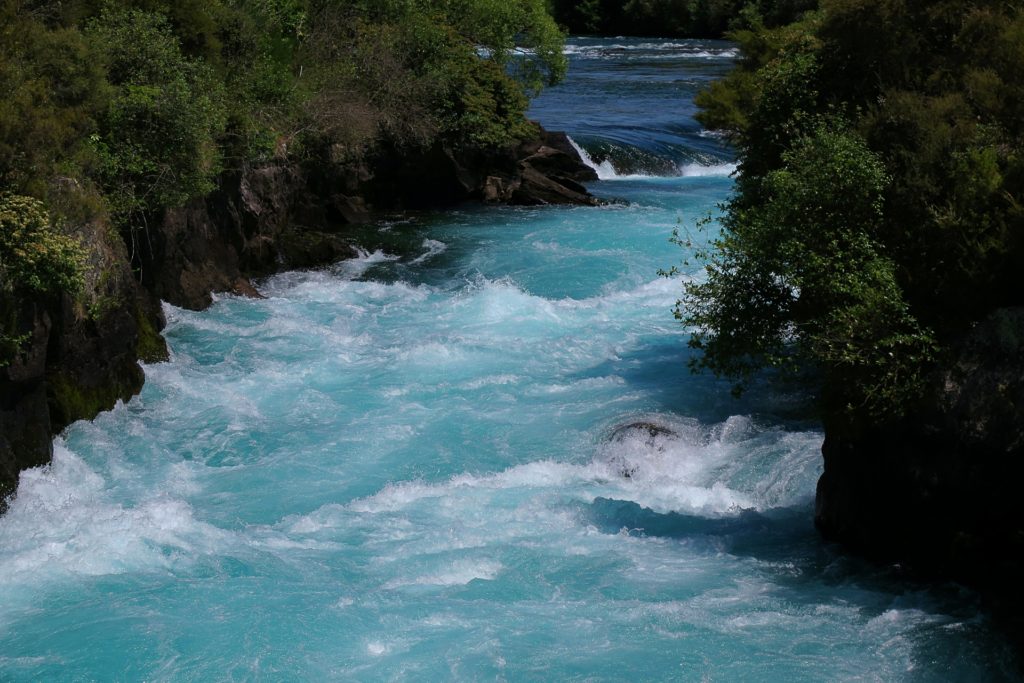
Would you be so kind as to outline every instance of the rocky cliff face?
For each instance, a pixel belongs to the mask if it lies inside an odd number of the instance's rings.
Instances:
[[[20,358],[0,370],[0,500],[15,488],[20,470],[50,461],[53,435],[75,420],[90,418],[139,392],[145,378],[138,362],[166,359],[160,299],[192,310],[209,306],[212,292],[227,291],[258,297],[250,279],[284,269],[315,267],[355,255],[345,227],[372,219],[373,212],[448,206],[467,200],[523,204],[598,204],[579,182],[596,178],[562,134],[540,131],[537,138],[514,148],[491,151],[453,149],[440,145],[418,151],[381,148],[368,159],[345,163],[326,158],[300,163],[275,163],[223,175],[217,192],[151,220],[146,230],[120,237],[101,216],[86,219],[73,228],[88,252],[86,293],[80,298],[1,302],[5,315],[17,321],[13,329],[30,337]]]
[[[596,179],[596,174],[581,161],[563,133],[544,133],[515,149],[484,152],[477,150],[455,150],[439,145],[420,151],[381,149],[373,157],[354,164],[335,164],[326,159],[298,164],[272,164],[224,176],[219,189],[208,197],[168,213],[137,252],[137,264],[145,287],[161,300],[198,310],[210,304],[210,292],[221,291],[255,294],[249,279],[284,269],[314,267],[355,255],[346,237],[346,226],[367,221],[375,211],[445,207],[469,200],[530,205],[545,204],[598,204],[579,181]]]
[[[159,331],[163,323],[159,304],[137,283],[130,269],[126,245],[102,216],[83,221],[72,229],[85,249],[87,263],[85,292],[76,300],[66,295],[7,303],[16,306],[16,329],[29,337],[22,354],[0,371],[0,493],[5,495],[15,486],[19,470],[48,462],[52,452],[52,435],[74,420],[92,417],[139,392],[144,378],[138,360],[153,361],[166,358],[167,350]]]
[[[0,369],[0,495],[6,495],[14,486],[20,470],[48,462],[51,454],[51,425],[48,408],[45,378],[47,345],[52,327],[52,322],[46,307],[38,302],[12,302],[4,303],[15,309],[16,323],[11,327],[20,334],[30,334],[24,354],[11,364]]]
[[[902,563],[919,575],[952,578],[978,587],[1001,600],[1003,607],[1016,612],[1024,603],[1024,591],[1019,580],[1024,566],[1024,510],[1019,501],[1024,472],[1024,308],[997,310],[959,342],[954,358],[933,374],[926,398],[903,419],[881,428],[850,430],[828,425],[823,450],[825,469],[817,488],[816,524],[825,536],[858,552],[885,561]]]

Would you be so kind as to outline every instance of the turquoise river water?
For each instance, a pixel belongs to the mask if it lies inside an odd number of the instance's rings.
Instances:
[[[822,436],[799,397],[763,387],[737,402],[722,382],[687,372],[686,333],[670,315],[681,283],[655,274],[685,256],[668,238],[677,225],[689,226],[730,194],[730,151],[693,121],[693,93],[728,68],[736,55],[725,42],[573,39],[570,79],[537,99],[532,114],[550,128],[568,130],[601,173],[593,192],[623,201],[600,208],[484,208],[399,216],[364,231],[364,256],[323,270],[286,273],[260,283],[265,301],[222,296],[204,313],[167,308],[171,362],[149,365],[143,394],[90,422],[75,423],[57,441],[53,466],[27,472],[0,529],[0,680],[11,681],[564,681],[1013,680],[1008,648],[978,611],[976,598],[954,586],[923,587],[847,558],[819,541],[811,524]]]

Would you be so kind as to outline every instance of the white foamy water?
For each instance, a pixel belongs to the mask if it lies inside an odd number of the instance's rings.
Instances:
[[[675,41],[653,42],[634,41],[627,43],[609,43],[602,41],[597,44],[587,43],[567,44],[564,49],[564,54],[588,59],[616,60],[620,61],[640,58],[649,60],[666,59],[734,59],[740,54],[735,47],[707,49],[707,43],[694,41],[686,42]]]
[[[679,168],[679,174],[684,177],[695,177],[710,176],[727,177],[732,175],[736,172],[737,166],[734,162],[724,164],[705,165],[697,164],[688,164],[684,165]]]
[[[579,145],[576,141],[569,137],[569,142],[579,155],[583,162],[597,173],[599,179],[604,180],[612,180],[620,177],[609,160],[605,160],[599,163],[594,160],[586,150]]]

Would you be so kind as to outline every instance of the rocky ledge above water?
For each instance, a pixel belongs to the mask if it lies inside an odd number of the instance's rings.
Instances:
[[[548,132],[538,127],[538,136],[515,147],[495,150],[463,149],[442,145],[416,150],[381,147],[359,162],[334,162],[326,150],[323,158],[296,162],[273,162],[222,175],[217,191],[163,215],[148,217],[148,230],[123,239],[101,215],[84,221],[74,229],[88,256],[85,295],[74,300],[67,296],[45,299],[0,301],[11,330],[29,339],[18,358],[0,369],[0,509],[23,469],[47,463],[52,455],[52,436],[77,419],[88,419],[139,392],[145,379],[138,362],[166,359],[160,300],[195,310],[210,305],[213,291],[259,296],[251,280],[282,270],[322,266],[356,255],[348,236],[349,226],[370,221],[380,212],[408,209],[444,208],[466,201],[528,205],[562,204],[592,206],[600,204],[581,183],[598,178],[584,163],[563,133]]]

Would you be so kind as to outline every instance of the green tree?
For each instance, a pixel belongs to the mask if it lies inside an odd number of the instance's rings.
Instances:
[[[496,146],[511,144],[532,130],[526,123],[527,95],[563,77],[566,69],[562,34],[539,0],[434,0],[430,2],[354,2],[350,4],[311,2],[305,35],[298,52],[305,121],[297,129],[349,145],[372,142],[378,132],[392,142],[425,144],[442,137],[458,144]]]
[[[860,139],[835,122],[819,122],[812,132],[798,140],[783,156],[783,166],[765,176],[761,202],[751,206],[732,205],[725,218],[725,234],[714,243],[705,281],[688,284],[676,314],[695,329],[690,345],[703,351],[696,364],[741,380],[764,366],[777,368],[794,377],[809,372],[824,375],[828,385],[844,388],[829,397],[830,409],[875,415],[889,414],[918,391],[922,364],[930,360],[934,341],[911,315],[895,278],[895,265],[885,256],[877,237],[882,223],[883,194],[890,181],[880,161]]]
[[[99,160],[99,172],[115,216],[124,221],[134,222],[147,213],[178,205],[212,190],[221,163],[217,140],[225,125],[223,87],[206,64],[185,57],[166,20],[161,15],[137,11],[106,12],[88,23],[86,35],[104,61],[110,83],[115,89],[97,132],[90,138]]]
[[[20,3],[7,0],[0,3],[0,188],[43,197],[53,176],[80,173],[84,139],[94,128],[96,114],[104,107],[108,91],[104,73],[94,56],[88,43],[76,29],[45,24]]]
[[[1024,305],[1018,274],[1024,262],[1024,138],[1020,103],[1024,93],[1024,8],[1019,3],[888,0],[824,0],[821,9],[788,26],[772,29],[754,20],[736,34],[746,53],[737,70],[699,97],[704,124],[726,130],[740,152],[741,175],[723,222],[724,234],[710,253],[707,282],[688,287],[677,315],[697,329],[693,344],[705,351],[697,365],[740,379],[765,366],[815,373],[827,414],[852,419],[898,416],[921,390],[923,377],[961,335],[996,307]]]

